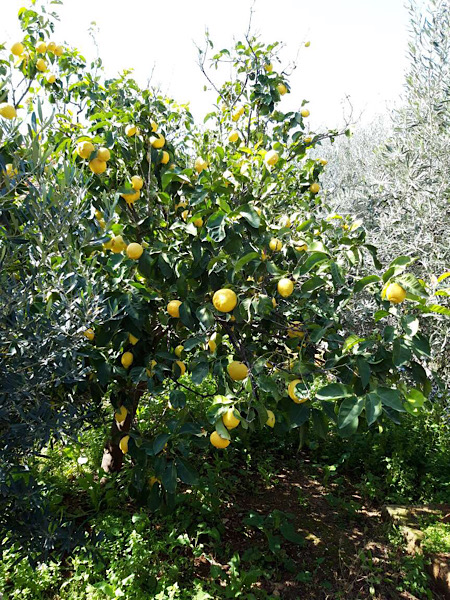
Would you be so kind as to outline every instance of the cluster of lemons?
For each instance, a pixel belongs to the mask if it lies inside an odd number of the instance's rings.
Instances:
[[[107,162],[111,159],[111,154],[109,149],[105,147],[100,147],[96,149],[93,143],[89,140],[85,140],[78,143],[76,149],[77,153],[81,158],[89,160],[89,169],[95,174],[100,174],[105,172],[107,167]],[[95,157],[91,159],[92,153],[95,153]]]
[[[48,70],[48,65],[46,61],[42,56],[46,54],[49,55],[53,55],[59,58],[64,54],[64,47],[51,41],[47,44],[41,40],[34,49],[34,52],[37,58],[35,65],[37,70],[42,73],[46,73]],[[25,45],[21,42],[15,42],[11,48],[11,53],[19,59],[19,64],[25,61],[27,64],[31,57],[29,53],[25,52]],[[56,81],[56,75],[50,71],[46,76],[46,80],[48,84],[54,84]]]

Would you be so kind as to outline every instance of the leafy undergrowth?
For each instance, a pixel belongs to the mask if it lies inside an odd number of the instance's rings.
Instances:
[[[81,483],[74,478],[61,495],[61,503],[78,518],[90,541],[69,555],[39,564],[36,574],[25,560],[16,563],[15,552],[5,552],[0,570],[0,589],[8,599],[57,600],[95,600],[124,597],[129,600],[242,598],[253,599],[283,598],[290,599],[439,598],[424,573],[423,559],[413,559],[403,556],[401,548],[389,542],[386,527],[381,521],[379,507],[365,501],[351,482],[342,476],[330,477],[329,471],[314,463],[313,454],[286,452],[275,445],[269,451],[267,440],[256,441],[251,450],[236,449],[225,453],[210,452],[198,458],[199,464],[204,460],[201,484],[180,494],[173,509],[153,514],[129,501],[123,503],[124,489],[120,487],[102,487],[93,477]]]

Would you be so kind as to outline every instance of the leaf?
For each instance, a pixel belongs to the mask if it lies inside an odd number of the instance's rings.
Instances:
[[[341,404],[338,415],[338,428],[343,429],[353,423],[355,419],[359,416],[364,408],[365,403],[362,397],[358,398],[355,396],[351,396],[350,398],[345,398]]]
[[[197,337],[192,337],[187,340],[183,343],[184,349],[186,352],[191,350],[195,347],[203,343],[205,340],[201,338]]]
[[[359,343],[365,341],[365,338],[361,338],[356,335],[353,334],[346,338],[344,342],[342,349],[342,353],[344,354],[345,353]]]
[[[375,246],[368,244],[363,245],[366,249],[371,255],[375,268],[380,270],[382,269],[382,265],[378,259],[377,256],[377,250]]]
[[[160,433],[155,439],[153,443],[153,451],[155,455],[159,454],[162,451],[170,436],[171,435],[164,433]]]
[[[415,259],[408,256],[400,256],[395,259],[390,263],[389,268],[397,266],[407,266],[414,262],[414,261],[418,259]]]
[[[431,358],[431,350],[429,340],[422,334],[418,333],[411,339],[410,343],[413,351],[416,356],[424,356],[427,358]]]
[[[140,382],[141,381],[146,381],[147,379],[146,371],[145,367],[135,367],[131,369],[130,373],[130,377],[133,383],[136,384]]]
[[[311,412],[313,427],[315,433],[319,438],[326,439],[328,431],[328,421],[324,413],[320,409],[313,408]]]
[[[401,323],[403,328],[405,332],[408,336],[412,337],[416,335],[419,329],[419,320],[413,315],[407,315],[401,318]]]
[[[354,293],[358,293],[359,292],[363,289],[370,284],[381,280],[380,276],[374,275],[370,275],[358,280],[354,285],[353,289]]]
[[[226,214],[222,211],[217,211],[209,217],[207,221],[206,226],[208,233],[213,241],[218,242],[222,241],[226,237],[225,228],[225,220]]]
[[[182,482],[188,485],[197,485],[199,482],[199,477],[197,472],[193,466],[189,463],[185,461],[180,458],[176,458],[176,467],[178,476]]]
[[[389,316],[389,312],[385,310],[379,310],[374,313],[374,318],[375,322],[377,322],[383,318]]]
[[[396,389],[383,387],[378,387],[375,392],[380,398],[383,405],[388,407],[398,412],[406,412],[401,401],[401,396],[400,392]]]
[[[375,393],[371,393],[366,396],[365,401],[365,413],[367,421],[369,428],[378,418],[382,412],[382,405],[380,397]]]
[[[448,277],[450,277],[450,272],[445,272],[437,278],[437,281],[440,282],[444,280]]]
[[[398,367],[406,364],[410,361],[412,354],[410,347],[406,343],[404,339],[400,338],[396,338],[393,343],[393,364]]]
[[[234,267],[234,271],[235,273],[241,270],[243,266],[252,261],[261,257],[261,255],[255,251],[252,251],[239,259],[236,263]]]
[[[406,398],[408,403],[410,407],[417,408],[421,408],[425,402],[426,398],[420,390],[413,388],[407,394]]]
[[[203,306],[198,308],[196,312],[196,316],[199,321],[204,329],[206,330],[212,327],[214,323],[214,315],[211,309],[207,306]],[[195,346],[192,346],[190,349]],[[184,347],[188,350],[188,348]],[[180,314],[181,317],[181,311]]]
[[[422,312],[427,313],[432,313],[443,314],[447,316],[450,316],[450,309],[437,304],[427,305],[423,305],[419,304],[415,307]]]
[[[181,409],[185,407],[186,403],[186,395],[183,391],[179,390],[171,390],[169,396],[169,400],[172,407],[176,409],[180,408]]]
[[[316,252],[311,254],[310,254],[306,260],[301,266],[299,270],[299,275],[304,275],[314,268],[315,266],[328,260],[329,259],[327,254],[320,252]]]
[[[239,213],[252,227],[257,228],[260,226],[260,218],[253,206],[246,204],[238,208]]]
[[[280,528],[280,532],[284,538],[290,542],[301,546],[305,544],[305,540],[303,536],[298,533],[294,527],[293,523],[286,520],[281,524]]]
[[[167,492],[171,494],[175,493],[177,485],[177,469],[174,461],[170,461],[167,465],[162,475],[162,483]]]
[[[328,283],[325,279],[324,279],[320,277],[316,276],[310,279],[309,279],[302,285],[301,290],[304,293],[312,292],[313,291],[321,287],[322,287]]]
[[[357,356],[356,360],[359,376],[360,377],[363,389],[366,388],[369,383],[370,379],[371,371],[369,363],[361,356]]]
[[[343,384],[337,383],[332,383],[320,389],[316,392],[316,397],[321,400],[336,400],[342,398],[353,397],[354,393],[353,389],[349,386]]]
[[[197,323],[196,319],[193,314],[191,306],[189,302],[185,300],[182,303],[179,308],[179,313],[181,322],[189,329],[192,330],[197,328]]]
[[[197,362],[199,363],[194,364],[191,374],[192,381],[197,384],[201,384],[204,379],[208,376],[209,372],[209,367],[208,362],[202,361]]]
[[[308,421],[310,414],[310,408],[304,404],[297,404],[293,402],[289,404],[288,413],[288,417],[290,421],[290,427],[291,429],[299,427]]]
[[[339,428],[337,430],[339,436],[345,439],[349,438],[350,437],[355,434],[358,428],[359,424],[359,419],[360,418],[356,417],[345,427]]]

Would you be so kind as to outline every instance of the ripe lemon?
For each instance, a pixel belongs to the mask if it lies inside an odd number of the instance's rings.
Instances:
[[[47,44],[44,42],[40,42],[36,47],[36,52],[40,54],[45,54],[47,50]]]
[[[127,204],[131,205],[135,203],[134,202],[140,198],[140,191],[138,190],[133,193],[123,194],[121,194],[122,198],[124,198],[127,203]]]
[[[279,223],[281,227],[287,227],[285,228],[291,227],[291,221],[289,216],[285,215],[281,217]]]
[[[305,332],[301,330],[302,325],[301,323],[297,321],[293,321],[289,326],[287,332],[289,338],[298,338],[302,339],[305,335]]]
[[[237,297],[234,291],[230,289],[224,288],[219,290],[214,293],[212,301],[215,308],[220,312],[230,312],[236,307],[237,303]]]
[[[54,55],[59,57],[63,55],[64,51],[64,47],[60,45],[59,45],[55,47],[53,51]]]
[[[217,347],[217,345],[214,339],[209,339],[207,344],[209,349],[211,353],[214,353]]]
[[[175,351],[174,352],[177,357],[180,357],[184,349],[184,346],[182,345],[178,345],[175,349]]]
[[[44,59],[41,58],[37,60],[36,65],[37,70],[38,70],[41,72],[45,72],[47,69],[47,64]]]
[[[276,238],[272,238],[269,243],[269,248],[274,252],[276,252],[281,251],[282,247],[282,241]]]
[[[299,252],[306,251],[307,251],[308,247],[306,243],[303,244],[295,247],[295,250]]]
[[[177,371],[175,365],[177,365],[180,371],[180,374],[175,376],[179,377],[184,375],[186,371],[186,367],[183,361],[178,360],[176,361],[175,361],[173,365],[173,370],[175,374]]]
[[[203,225],[203,219],[201,217],[194,220],[193,223],[196,226],[194,227],[201,228]]]
[[[316,182],[312,184],[309,189],[310,189],[311,193],[316,194],[320,191],[320,187],[318,183],[317,184]]]
[[[48,73],[46,77],[46,80],[48,84],[53,84],[56,82],[56,78],[55,74],[51,73]]]
[[[126,454],[128,451],[128,445],[130,436],[129,435],[125,435],[127,436],[122,437],[119,443],[119,447],[123,454]]]
[[[290,296],[293,292],[294,288],[294,284],[291,279],[285,278],[283,278],[278,281],[277,288],[278,292],[282,297],[286,298]]]
[[[275,415],[272,410],[267,409],[267,416],[266,425],[267,425],[272,428],[274,427],[275,423]]]
[[[319,159],[319,162],[324,166],[326,166],[328,163],[329,162],[325,159]]]
[[[177,300],[172,300],[167,304],[167,308],[166,308],[169,315],[175,318],[179,318],[180,316],[179,312],[179,308],[182,303],[181,301]]]
[[[125,406],[122,405],[115,413],[114,416],[116,422],[121,423],[125,420],[128,414],[128,411]]]
[[[265,70],[269,73],[271,73],[273,69],[273,64],[271,63],[266,63],[264,66]]]
[[[11,178],[17,175],[18,173],[17,169],[14,169],[12,163],[9,163],[5,165],[5,173],[8,178]]]
[[[237,142],[239,138],[239,134],[238,132],[234,130],[229,136],[229,138],[228,138],[231,143]]]
[[[194,164],[195,168],[195,169],[199,174],[208,167],[208,162],[201,157],[197,157]]]
[[[77,146],[77,152],[80,157],[84,159],[88,159],[90,156],[93,151],[94,153],[94,145],[89,141],[81,141]]]
[[[301,110],[301,116],[305,118],[309,116],[310,115],[310,111],[308,109],[305,109]]]
[[[24,51],[24,46],[21,42],[17,42],[13,44],[11,48],[11,53],[16,56],[20,56]]]
[[[240,381],[244,379],[248,376],[248,367],[244,363],[237,361],[232,361],[227,367],[228,373],[232,380],[236,381]]]
[[[226,428],[230,430],[236,428],[240,423],[240,419],[236,417],[234,413],[237,412],[234,408],[231,408],[223,415],[222,420]]]
[[[113,237],[111,241],[111,249],[113,253],[119,253],[126,249],[127,246],[123,239],[124,238],[120,235]]]
[[[279,159],[279,157],[278,153],[274,150],[271,150],[266,153],[264,157],[264,161],[267,165],[272,166],[276,164]]]
[[[88,340],[93,341],[95,336],[93,329],[89,328],[83,332],[83,334]]]
[[[156,122],[152,120],[150,123],[151,127],[151,131],[156,133],[158,126]]]
[[[125,134],[129,137],[131,137],[135,136],[138,130],[136,126],[134,125],[127,125],[125,129]]]
[[[137,175],[133,175],[131,179],[131,183],[134,190],[137,191],[141,190],[144,184],[143,178]]]
[[[236,110],[232,115],[232,119],[234,122],[238,121],[240,117],[241,117],[245,110],[246,109],[242,106],[241,106],[236,109]]]
[[[134,358],[133,354],[130,352],[126,352],[122,355],[121,359],[121,363],[124,368],[129,368],[133,362]]]
[[[134,335],[130,333],[128,337],[129,342],[133,345],[135,345],[139,340],[140,339],[134,336]]]
[[[106,147],[102,147],[98,149],[97,153],[97,157],[98,159],[106,162],[106,161],[110,160],[111,155],[109,149],[105,148]]]
[[[394,304],[398,304],[404,301],[406,297],[406,290],[396,283],[391,283],[386,289],[385,296],[387,300]]]
[[[301,398],[296,395],[295,390],[297,384],[302,382],[299,378],[295,380],[291,381],[288,386],[288,394],[289,396],[294,402],[299,404],[307,401],[309,399],[307,398]]]
[[[276,300],[273,296],[272,300],[272,304],[273,308],[276,308],[277,304]]]
[[[308,41],[305,43],[305,47],[310,47],[310,41]]]
[[[137,260],[142,256],[143,252],[143,247],[138,243],[131,243],[127,246],[126,251],[127,257],[133,260]]]
[[[157,365],[157,361],[156,360],[152,360],[149,365],[150,368],[148,369],[147,367],[146,372],[146,373],[148,377],[152,377],[153,376],[153,372],[152,369]]]
[[[279,83],[277,86],[277,89],[280,95],[282,96],[286,94],[287,92],[287,88],[283,83]]]
[[[223,449],[227,447],[230,443],[230,440],[226,439],[219,435],[217,431],[214,431],[210,436],[210,441],[213,446],[219,449]]]
[[[11,105],[7,103],[1,103],[0,106],[0,115],[5,118],[9,120],[10,120],[16,117],[17,115],[15,108]]]
[[[49,44],[47,46],[47,52],[52,53],[53,53],[56,47],[56,46],[55,42],[49,42]]]
[[[165,144],[165,139],[163,135],[158,133],[156,136],[151,136],[150,138],[150,142],[153,148],[157,149],[161,149]]]
[[[99,158],[95,158],[89,162],[89,167],[91,171],[95,174],[101,174],[105,172],[107,167],[107,163]]]
[[[166,164],[169,162],[170,158],[170,156],[168,152],[163,150],[161,160],[161,164]]]
[[[305,144],[307,145],[311,144],[312,140],[312,138],[310,137],[306,137],[304,141]]]

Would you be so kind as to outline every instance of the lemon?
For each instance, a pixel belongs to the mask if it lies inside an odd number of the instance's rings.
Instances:
[[[155,476],[151,476],[149,480],[149,485],[151,489],[155,483],[160,483],[160,480]]]
[[[166,164],[169,162],[170,158],[170,156],[168,152],[163,150],[161,160],[161,164]]]
[[[267,409],[267,417],[268,417],[265,424],[272,428],[274,427],[275,423],[275,415],[272,410]]]
[[[93,329],[89,328],[83,332],[83,334],[88,340],[93,341],[95,336]]]
[[[248,367],[244,363],[237,361],[232,361],[227,367],[228,375],[235,381],[240,381],[244,379],[248,376]]]
[[[89,162],[89,167],[91,171],[95,174],[101,174],[105,172],[107,167],[107,163],[99,158],[95,158]]]
[[[266,63],[264,66],[265,70],[269,73],[271,73],[273,70],[273,64],[271,63]]]
[[[325,159],[319,159],[319,162],[324,166],[326,166],[328,163],[329,162]]]
[[[56,46],[55,42],[49,42],[49,44],[47,46],[47,52],[52,53],[53,53],[56,47]]]
[[[227,447],[230,443],[230,440],[226,439],[219,435],[217,431],[214,431],[210,436],[210,441],[213,446],[219,449],[223,449]]]
[[[122,198],[124,198],[128,205],[133,204],[134,204],[134,202],[140,198],[140,191],[138,190],[133,193],[121,194]]]
[[[199,174],[208,167],[208,162],[201,157],[197,157],[194,165],[195,169]]]
[[[234,291],[230,289],[224,288],[219,290],[214,293],[212,301],[215,308],[220,312],[230,312],[236,307],[237,303],[237,297]]]
[[[110,248],[113,252],[114,253],[119,253],[126,249],[127,246],[123,239],[124,238],[120,235],[113,237],[111,241],[111,248]]]
[[[41,72],[45,72],[47,69],[47,64],[44,59],[41,58],[37,60],[36,65],[37,70],[38,70]]]
[[[47,50],[47,44],[44,42],[40,42],[36,47],[36,52],[40,54],[45,54]]]
[[[301,330],[302,325],[301,323],[297,321],[293,321],[289,326],[287,332],[289,338],[298,338],[302,339],[305,335],[305,332]]]
[[[406,297],[406,290],[396,283],[392,283],[386,288],[385,295],[386,299],[392,303],[398,304],[404,301]]]
[[[320,187],[318,183],[314,182],[316,183],[311,184],[310,188],[311,193],[316,194],[320,191]]]
[[[88,159],[89,158],[91,154],[95,149],[93,144],[89,141],[81,141],[77,146],[77,152],[80,157],[84,159]]]
[[[175,351],[174,352],[177,357],[180,357],[184,349],[184,346],[182,345],[178,345],[175,349]]]
[[[183,361],[178,360],[174,362],[173,369],[174,373],[178,372],[177,371],[175,367],[175,365],[177,365],[181,371],[180,374],[176,376],[178,377],[183,376],[186,371],[186,367]]]
[[[276,238],[272,238],[269,243],[269,248],[274,252],[276,252],[281,251],[282,247],[282,241]]]
[[[19,174],[18,173],[17,169],[14,169],[12,163],[9,163],[5,165],[5,171],[6,175],[8,178],[12,178]]]
[[[122,437],[119,443],[119,447],[123,454],[126,454],[128,451],[128,445],[130,436],[129,435],[125,435],[127,436]]]
[[[60,45],[59,45],[55,47],[53,51],[54,55],[59,57],[63,55],[64,51],[64,47]]]
[[[265,154],[264,161],[267,165],[272,166],[276,164],[279,159],[279,157],[278,153],[274,150],[270,150]]]
[[[242,106],[241,106],[236,109],[236,110],[232,115],[232,119],[234,122],[238,121],[240,117],[244,114],[245,108]]]
[[[301,383],[301,379],[297,379],[292,381],[291,381],[288,386],[288,394],[289,396],[295,403],[300,404],[307,401],[309,399],[307,398],[301,398],[296,395],[296,391],[295,389],[297,384]]]
[[[126,352],[122,355],[121,359],[121,363],[124,368],[129,368],[133,362],[134,358],[133,354],[130,352]]]
[[[201,228],[203,225],[203,219],[201,217],[194,220],[193,223],[196,226],[194,227]]]
[[[295,247],[295,250],[299,252],[306,251],[307,251],[308,247],[306,243],[303,244]]]
[[[310,115],[310,111],[308,109],[305,109],[301,110],[301,116],[305,118],[309,116]]]
[[[263,261],[267,260],[268,257],[264,250],[264,248],[261,252],[261,260]]]
[[[283,278],[278,281],[277,288],[278,292],[282,297],[286,298],[290,296],[293,292],[294,288],[294,284],[291,279],[285,278]]]
[[[131,124],[125,127],[125,133],[128,137],[132,137],[135,136],[138,130],[136,126]]]
[[[208,342],[208,347],[211,353],[214,353],[217,347],[215,340],[211,339],[209,339]]]
[[[98,159],[106,162],[106,161],[110,160],[111,155],[109,149],[105,148],[106,147],[102,147],[98,149],[97,153],[97,157]]]
[[[128,414],[128,411],[125,406],[121,405],[123,406],[118,407],[120,408],[115,412],[114,417],[116,421],[116,422],[121,423],[125,420]]]
[[[237,142],[239,138],[239,134],[236,130],[232,131],[228,138],[231,143]]]
[[[177,300],[172,300],[167,304],[167,308],[166,309],[170,316],[171,316],[175,318],[179,318],[180,316],[179,312],[179,308],[182,303],[181,301]]]
[[[163,135],[158,133],[156,136],[151,136],[150,138],[150,142],[153,148],[158,149],[162,148],[165,144],[165,139]]]
[[[17,42],[13,44],[11,48],[11,53],[16,56],[20,56],[24,51],[24,46],[21,42]]]
[[[279,222],[281,227],[287,227],[285,228],[291,227],[291,221],[289,216],[285,215],[281,217]]]
[[[279,83],[277,86],[277,89],[280,95],[282,96],[286,94],[287,93],[287,89],[285,85],[283,83]]]
[[[1,103],[0,106],[0,115],[5,118],[9,120],[10,120],[16,117],[17,115],[15,108],[11,105],[7,103]]]
[[[158,127],[158,126],[156,122],[152,120],[150,123],[151,129],[152,132],[156,132]]]
[[[133,345],[135,345],[139,340],[140,339],[134,336],[134,335],[130,333],[128,337],[129,342]]]
[[[137,175],[133,175],[131,179],[131,183],[134,190],[137,191],[141,190],[144,184],[143,178]]]
[[[233,429],[237,427],[240,423],[240,419],[236,417],[234,413],[237,412],[234,408],[230,408],[223,416],[222,419],[223,423],[228,430]]]
[[[305,47],[310,47],[310,41],[308,41],[305,43]]]
[[[276,308],[277,304],[276,299],[274,298],[272,298],[272,304],[273,308]]]
[[[131,243],[127,246],[126,251],[127,257],[133,260],[137,260],[142,256],[143,252],[143,247],[138,243]]]
[[[56,76],[52,73],[48,73],[46,77],[46,80],[48,84],[54,84],[56,81]]]
[[[310,137],[306,137],[304,141],[306,145],[307,145],[311,144],[312,140],[312,138]]]
[[[153,372],[152,369],[157,365],[157,361],[156,360],[152,360],[150,363],[149,368],[150,366],[149,370],[147,367],[146,372],[146,373],[148,377],[152,377],[153,376]]]

